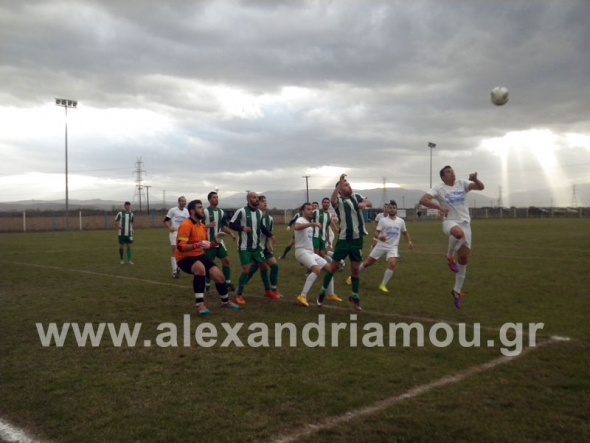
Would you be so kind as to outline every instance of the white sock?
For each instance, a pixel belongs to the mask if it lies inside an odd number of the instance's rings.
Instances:
[[[454,256],[456,251],[458,247],[458,243],[462,241],[455,238],[453,235],[449,236],[449,242],[447,254],[447,258],[450,258]]]
[[[177,268],[177,263],[175,257],[171,257],[170,260],[171,260],[172,270],[174,272],[176,272]]]
[[[318,276],[313,272],[312,272],[307,276],[301,295],[306,296],[314,283]]]
[[[382,286],[386,286],[388,282],[389,282],[393,275],[394,270],[386,269],[384,273],[383,279],[381,284]]]
[[[334,279],[332,278],[329,285],[327,289],[327,295],[330,296],[334,294]]]
[[[331,255],[326,255],[323,257],[329,265],[333,261]]]
[[[466,269],[467,265],[465,265],[457,264],[459,271],[460,272],[456,273],[455,280],[455,284],[454,291],[458,293],[461,293],[462,288],[466,275]]]
[[[334,252],[335,251],[328,251],[327,254],[327,256],[331,258],[333,256]]]

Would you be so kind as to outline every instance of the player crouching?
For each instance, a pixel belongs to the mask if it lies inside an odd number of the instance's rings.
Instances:
[[[200,315],[206,315],[210,313],[204,303],[205,282],[207,277],[214,281],[222,303],[222,307],[228,308],[239,309],[238,305],[229,300],[228,290],[224,275],[214,262],[205,257],[204,250],[215,246],[216,242],[210,243],[207,239],[207,229],[202,222],[204,218],[204,209],[201,200],[193,200],[187,206],[190,217],[179,225],[177,236],[177,245],[175,253],[178,267],[184,272],[193,275],[193,286],[197,311]]]

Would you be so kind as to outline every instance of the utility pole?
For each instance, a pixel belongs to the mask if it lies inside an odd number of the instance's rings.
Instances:
[[[382,179],[382,206],[386,204],[388,202],[387,195],[386,182],[387,184],[387,177],[383,176]]]
[[[502,188],[500,185],[499,190],[499,194],[497,204],[498,207],[503,207],[502,194]]]
[[[147,197],[147,209],[148,215],[150,210],[149,205],[149,188],[153,186],[149,185],[145,185]]]
[[[302,176],[302,178],[305,178],[306,182],[306,202],[309,202],[309,194],[308,181],[309,175],[304,175],[306,176]]]
[[[167,207],[166,202],[166,192],[164,188],[162,195],[162,199],[163,207],[165,208]]]
[[[576,209],[577,205],[576,188],[576,184],[572,185],[572,192],[571,207]]]
[[[136,165],[136,169],[133,174],[137,174],[136,183],[137,192],[139,195],[139,208],[140,214],[142,211],[141,197],[143,186],[144,188],[142,174],[146,172],[143,168],[143,162],[139,156],[135,164]]]

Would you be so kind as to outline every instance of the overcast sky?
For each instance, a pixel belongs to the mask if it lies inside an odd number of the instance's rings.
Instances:
[[[549,188],[556,205],[570,205],[572,185],[590,183],[590,1],[222,1],[96,0],[68,1],[0,0],[0,201],[65,198],[65,109],[54,104],[55,97],[78,100],[78,109],[68,110],[69,199],[134,199],[137,159],[142,158],[143,183],[150,186],[150,200],[174,202],[178,195],[200,199],[217,186],[221,197],[248,189],[259,191],[305,188],[304,175],[309,175],[309,188],[330,188],[344,171],[355,188],[380,187],[385,176],[388,186],[427,190],[430,184],[430,157],[432,153],[433,184],[439,183],[438,170],[449,163],[463,179],[476,170],[489,195],[497,197],[501,186],[505,204],[510,193]],[[510,89],[510,103],[500,107],[490,103],[490,91],[497,85]]]

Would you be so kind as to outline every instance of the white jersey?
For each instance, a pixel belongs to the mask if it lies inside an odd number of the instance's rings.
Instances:
[[[169,210],[166,216],[171,222],[176,232],[178,228],[183,221],[189,218],[190,214],[186,207],[181,210],[177,205]]]
[[[380,221],[380,220],[384,218],[384,212],[380,212],[382,213],[377,214],[375,218],[375,223],[379,223]]]
[[[294,236],[295,242],[295,246],[296,250],[301,249],[309,250],[312,254],[314,252],[313,243],[313,227],[308,227],[301,230],[295,230]],[[296,220],[295,225],[300,224],[307,224],[312,223],[304,217],[300,217]]]
[[[467,192],[469,192],[470,181],[458,179],[453,186],[449,186],[442,183],[438,184],[428,191],[428,194],[438,201],[441,206],[449,210],[449,212],[445,220],[450,220],[460,222],[470,222],[470,217],[466,197]]]
[[[388,240],[384,241],[378,240],[378,244],[381,244],[388,247],[397,247],[399,243],[401,234],[407,231],[405,221],[399,217],[396,217],[394,221],[389,217],[383,217],[379,222],[376,228],[381,234],[386,236]]]

